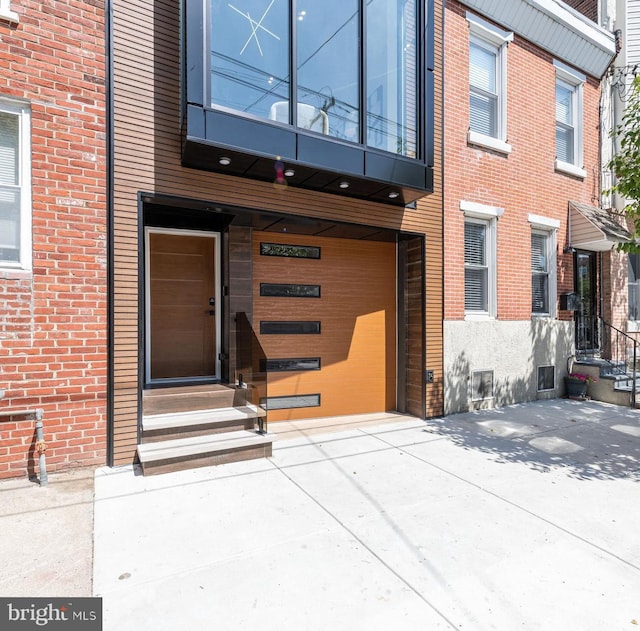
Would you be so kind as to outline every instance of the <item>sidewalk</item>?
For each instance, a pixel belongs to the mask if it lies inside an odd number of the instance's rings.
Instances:
[[[396,422],[358,424],[324,433],[303,422],[269,427],[278,433],[273,458],[142,478],[131,468],[97,470],[95,480],[93,593],[103,597],[105,631],[136,629],[163,630],[283,631],[470,630],[614,631],[637,628],[640,618],[640,411],[600,403],[550,400],[426,421],[399,416]],[[14,529],[20,545],[0,549],[5,560],[24,550],[25,530]],[[28,501],[54,488],[31,488]],[[29,539],[37,536],[36,524],[29,524]],[[17,518],[3,513],[4,527]],[[91,554],[85,538],[80,537],[86,555]],[[1,485],[0,498],[13,493]]]

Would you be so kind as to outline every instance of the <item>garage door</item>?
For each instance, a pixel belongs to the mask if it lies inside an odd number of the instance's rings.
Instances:
[[[254,232],[254,326],[268,359],[269,381],[269,421],[300,419],[395,410],[396,404],[396,243],[336,239]]]

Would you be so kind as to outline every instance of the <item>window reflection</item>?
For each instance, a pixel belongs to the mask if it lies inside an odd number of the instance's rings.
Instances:
[[[299,128],[411,157],[417,157],[417,15],[416,0],[298,0],[295,4],[289,0],[210,0],[210,84],[211,104],[286,124],[295,124]],[[362,6],[366,5],[365,44],[366,88],[362,80],[360,26]],[[295,33],[296,84],[291,91],[290,53],[292,49],[290,32]],[[360,110],[361,99],[366,103],[366,132],[362,131],[364,118]],[[289,103],[293,92],[296,104],[295,112]]]
[[[249,114],[267,118],[275,102],[289,99],[289,0],[211,0],[210,6],[211,92],[213,104],[226,107]]]
[[[416,0],[371,0],[367,5],[366,29],[367,33],[367,145],[411,157],[417,156],[416,118],[417,114],[417,88],[416,73],[417,69],[416,38]]]
[[[359,0],[325,0],[321,3],[316,0],[304,0],[298,3],[297,28],[297,71],[298,127],[307,128],[344,139],[359,142],[359,8]]]

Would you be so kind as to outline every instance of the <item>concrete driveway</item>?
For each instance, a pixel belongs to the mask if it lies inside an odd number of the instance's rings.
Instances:
[[[95,487],[93,592],[103,597],[105,631],[195,629],[233,631],[485,630],[612,631],[638,628],[640,616],[640,412],[600,403],[551,400],[426,421],[395,415],[343,418],[338,426],[313,429],[311,422],[271,425],[278,434],[272,458],[144,478],[130,468],[97,470]]]

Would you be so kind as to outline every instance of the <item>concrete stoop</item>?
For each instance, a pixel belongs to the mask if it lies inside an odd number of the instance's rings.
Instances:
[[[255,431],[258,420],[266,414],[265,410],[247,402],[242,390],[225,386],[216,385],[181,388],[165,388],[145,393],[141,439],[137,449],[138,457],[144,475],[156,474],[271,456],[273,437]]]
[[[272,455],[272,437],[245,430],[240,430],[214,434],[139,444],[138,449],[138,455],[142,469],[144,475],[158,474],[204,466],[209,466],[257,458],[268,457]]]
[[[587,360],[582,360],[574,363],[572,371],[590,375],[597,380],[589,384],[587,392],[589,397],[594,400],[628,407],[632,405],[633,376],[625,373],[622,366],[607,360],[595,358]],[[640,373],[636,378],[635,388],[636,394],[636,407],[640,407]]]

